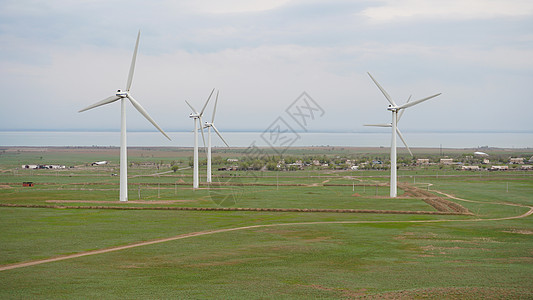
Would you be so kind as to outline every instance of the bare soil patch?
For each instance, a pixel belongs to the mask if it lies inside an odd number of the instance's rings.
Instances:
[[[342,298],[352,299],[354,298],[359,299],[365,295],[366,289],[352,290],[348,289],[334,288],[327,287],[320,285],[315,284],[309,285],[302,285],[300,284],[299,286],[318,290],[331,292],[338,293],[342,293]]]
[[[421,198],[423,201],[432,206],[439,212],[454,212],[458,213],[471,214],[471,213],[468,209],[461,205],[441,197],[437,196],[432,193],[410,185],[405,184],[401,184],[399,187],[405,191],[404,196],[407,196],[417,198]]]
[[[533,235],[533,231],[529,230],[522,229],[522,230],[517,229],[513,229],[513,230],[504,231],[502,232],[510,233],[514,233],[528,235]]]

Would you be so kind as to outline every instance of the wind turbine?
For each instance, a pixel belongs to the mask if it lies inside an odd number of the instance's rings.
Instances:
[[[390,124],[376,124],[379,125],[385,125],[381,127],[392,127],[391,152],[391,167],[390,190],[390,197],[397,197],[397,160],[396,149],[397,145],[396,140],[396,135],[398,134],[406,146],[407,146],[403,137],[397,127],[399,119],[398,112],[400,112],[400,118],[403,113],[403,110],[407,108],[441,95],[440,93],[424,98],[412,102],[408,102],[402,105],[398,106],[390,96],[378,82],[374,79],[370,73],[367,73],[370,77],[383,94],[390,104],[387,110],[392,111],[392,120]],[[408,151],[412,154],[410,150]]]
[[[205,146],[205,141],[202,124],[202,117],[205,109],[215,89],[213,89],[202,109],[199,113],[189,102],[185,100],[186,104],[192,109],[192,113],[188,116],[193,119],[194,125],[194,151],[193,174],[193,189],[199,189],[199,177],[198,154],[198,130],[200,129]]]
[[[119,89],[114,95],[89,106],[79,111],[80,112],[86,111],[106,104],[112,103],[118,100],[121,100],[121,128],[120,159],[120,192],[119,201],[128,201],[127,178],[127,155],[126,132],[126,100],[129,100],[134,107],[150,122],[168,139],[170,140],[169,136],[162,130],[148,114],[144,108],[132,97],[130,93],[135,65],[140,35],[140,30],[139,30],[131,63],[125,92]]]
[[[214,121],[216,110],[218,99],[219,91],[217,91],[217,92],[213,113],[212,118],[210,124],[209,122],[205,122],[204,127],[208,129],[208,137],[207,158],[207,181],[208,183],[212,182],[211,165],[211,129],[212,127],[215,132],[226,145],[228,148],[229,146],[227,143],[223,138],[220,133],[217,129],[214,124]]]

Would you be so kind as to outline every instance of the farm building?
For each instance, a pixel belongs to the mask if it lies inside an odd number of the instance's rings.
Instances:
[[[34,185],[34,183],[32,182],[23,182],[22,185],[24,187],[33,187]]]
[[[510,158],[509,161],[510,164],[524,164],[524,158]]]
[[[476,171],[480,170],[480,167],[478,166],[462,166],[462,170],[467,170]]]
[[[490,170],[507,170],[510,168],[507,166],[492,166]]]
[[[533,165],[523,165],[522,167],[521,165],[521,170],[533,170]]]
[[[27,165],[22,165],[21,168],[24,169],[38,169],[39,167],[39,165],[36,165],[31,164]]]
[[[419,165],[428,165],[429,163],[429,159],[417,159],[417,162],[415,162]]]
[[[64,169],[67,167],[63,165],[47,165],[44,167],[47,167],[49,169]]]
[[[67,168],[63,165],[38,165],[29,164],[25,165],[20,166],[24,169],[63,169]]]
[[[448,165],[453,164],[453,159],[449,158],[441,158],[440,160],[440,164]]]

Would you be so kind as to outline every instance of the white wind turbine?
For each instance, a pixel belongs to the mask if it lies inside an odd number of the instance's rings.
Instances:
[[[130,101],[133,106],[150,122],[167,138],[170,140],[169,136],[162,130],[148,114],[144,108],[131,96],[130,91],[135,65],[140,35],[140,30],[138,34],[134,52],[131,63],[126,87],[125,91],[118,90],[114,95],[87,107],[78,112],[82,112],[100,106],[114,102],[121,99],[121,128],[120,159],[120,192],[119,201],[128,201],[127,178],[127,156],[126,133],[126,99]]]
[[[202,138],[205,146],[205,141],[202,124],[202,117],[205,109],[215,89],[213,89],[201,111],[199,112],[187,101],[185,101],[192,110],[192,113],[188,116],[193,119],[194,123],[194,150],[193,173],[193,189],[199,189],[199,177],[198,154],[198,130],[200,130],[202,134]]]
[[[219,91],[217,91],[217,92],[213,113],[211,123],[207,122],[206,121],[203,127],[208,129],[208,137],[207,158],[207,181],[208,183],[212,182],[211,161],[211,129],[212,127],[215,132],[217,134],[227,147],[230,147],[227,143],[223,138],[220,133],[217,129],[214,124],[214,121],[216,110],[218,99]]]
[[[399,119],[398,112],[402,111],[400,114],[400,118],[403,113],[404,109],[415,105],[440,95],[440,93],[424,98],[412,102],[408,102],[402,105],[398,106],[394,101],[378,82],[374,79],[370,73],[367,73],[383,94],[390,104],[387,109],[392,112],[392,120],[390,124],[375,124],[378,125],[382,125],[382,127],[392,127],[391,152],[391,167],[390,190],[390,197],[397,197],[397,162],[396,149],[397,145],[396,140],[396,135],[398,134],[408,149],[411,154],[412,154],[401,134],[397,127]]]

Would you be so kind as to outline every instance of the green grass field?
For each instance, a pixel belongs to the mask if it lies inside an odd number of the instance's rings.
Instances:
[[[208,298],[277,299],[342,298],[529,299],[533,298],[533,217],[526,214],[533,206],[533,172],[468,172],[434,169],[400,169],[400,182],[443,197],[439,192],[457,197],[447,199],[467,208],[474,215],[456,215],[353,213],[149,210],[88,209],[0,207],[0,267],[14,264],[175,237],[173,240],[100,254],[91,255],[0,271],[0,299],[113,298]],[[146,207],[311,208],[416,211],[435,211],[435,208],[418,198],[402,194],[396,199],[388,199],[388,171],[306,171],[284,172],[215,172],[215,181],[223,185],[204,185],[197,192],[191,189],[191,169],[156,175],[169,169],[131,168],[129,184],[130,203],[118,204],[118,176],[112,176],[116,165],[100,168],[82,167],[95,160],[117,160],[114,150],[72,151],[54,149],[46,152],[18,152],[0,155],[0,204]],[[133,152],[132,159],[152,162],[176,160],[186,167],[188,152],[169,149],[146,149]],[[64,170],[16,170],[19,165],[42,158],[45,162],[81,166]],[[21,187],[21,181],[34,181],[35,187]],[[219,155],[239,156],[239,152],[233,150]],[[198,232],[205,234],[186,237],[177,236]]]

